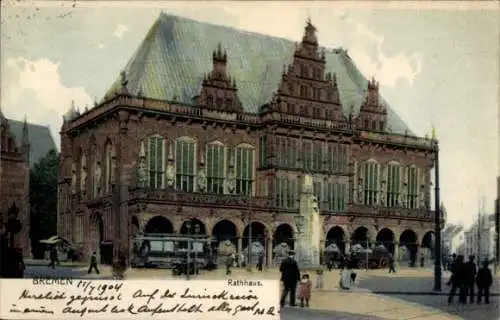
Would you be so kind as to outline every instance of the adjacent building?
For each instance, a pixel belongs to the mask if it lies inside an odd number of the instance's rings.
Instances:
[[[0,225],[3,233],[5,230],[5,224],[8,220],[9,216],[14,216],[21,222],[22,226],[21,232],[17,234],[14,240],[14,246],[21,248],[26,255],[30,255],[30,246],[29,231],[30,223],[29,214],[30,210],[29,203],[29,174],[30,166],[35,164],[38,159],[44,155],[51,149],[55,149],[55,143],[51,135],[48,127],[28,123],[26,119],[24,122],[8,119],[0,112],[0,140],[1,144],[0,163]]]
[[[431,246],[434,214],[430,209],[430,181],[437,141],[416,136],[382,97],[376,79],[365,80],[346,50],[320,47],[313,24],[308,20],[301,42],[297,43],[284,39],[191,20],[162,13],[103,100],[82,113],[73,106],[65,116],[61,132],[61,156],[58,201],[58,233],[85,251],[128,252],[131,237],[140,232],[174,234],[197,232],[230,242],[240,252],[248,245],[249,237],[266,247],[266,255],[272,255],[272,248],[281,243],[293,244],[294,235],[298,230],[296,218],[302,177],[307,173],[313,177],[315,194],[320,204],[324,246],[335,243],[343,250],[355,243],[383,243],[397,254],[401,245],[416,253],[420,246]]]
[[[465,255],[465,246],[464,248],[465,240],[465,230],[463,226],[459,225],[450,224],[444,227],[442,234],[443,244],[443,254],[447,255],[456,254],[460,254]]]

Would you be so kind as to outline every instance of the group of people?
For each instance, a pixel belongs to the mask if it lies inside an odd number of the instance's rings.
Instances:
[[[479,269],[476,267],[475,257],[471,255],[468,262],[463,261],[465,256],[452,254],[452,262],[450,267],[451,275],[450,279],[447,284],[451,287],[448,299],[448,303],[452,303],[454,297],[458,290],[459,296],[459,303],[463,304],[467,304],[467,297],[470,297],[470,303],[476,302],[481,305],[484,295],[484,303],[489,304],[490,289],[493,283],[492,273],[488,266],[489,262],[488,261],[484,261]],[[475,288],[477,285],[477,299],[475,302]]]

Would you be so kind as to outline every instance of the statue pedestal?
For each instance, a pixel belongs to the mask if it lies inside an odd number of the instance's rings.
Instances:
[[[306,243],[298,243],[296,254],[296,258],[298,265],[300,269],[305,269],[320,268],[320,255],[319,250],[314,248]]]

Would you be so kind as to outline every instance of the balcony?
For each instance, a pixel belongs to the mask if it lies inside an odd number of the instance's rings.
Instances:
[[[167,204],[171,204],[204,207],[220,207],[246,210],[250,207],[253,209],[260,209],[264,210],[269,208],[271,202],[269,198],[265,197],[254,197],[250,198],[245,195],[213,194],[194,192],[191,193],[179,191],[171,189],[146,189],[136,188],[129,191],[129,201],[146,202],[159,202]],[[249,205],[249,199],[251,202]]]
[[[354,215],[364,217],[384,218],[400,219],[409,220],[430,221],[434,221],[434,211],[425,209],[392,208],[386,207],[372,207],[357,205],[350,205],[348,211],[344,214],[349,215]]]

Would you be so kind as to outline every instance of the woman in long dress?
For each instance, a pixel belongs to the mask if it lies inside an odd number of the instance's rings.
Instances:
[[[344,265],[342,270],[341,271],[339,285],[341,289],[345,290],[349,290],[351,287],[351,270],[348,269],[347,266]]]

